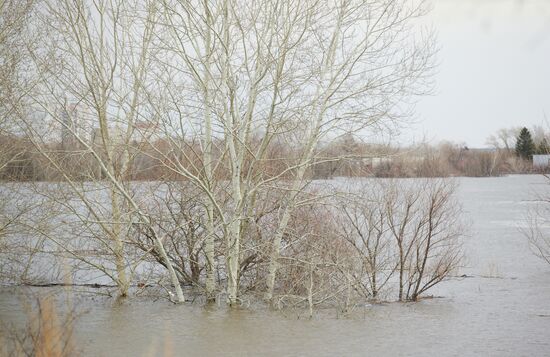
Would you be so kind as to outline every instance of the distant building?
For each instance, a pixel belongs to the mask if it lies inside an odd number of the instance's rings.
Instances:
[[[59,139],[64,148],[68,148],[73,147],[78,144],[78,137],[87,141],[93,131],[93,116],[89,108],[82,102],[71,101],[55,109],[55,117],[51,120],[54,128],[58,131],[60,135]]]
[[[61,132],[61,142],[64,148],[66,148],[74,146],[76,142],[75,135],[80,135],[79,118],[79,114],[78,105],[75,103],[69,103],[59,109],[58,118],[60,126]]]
[[[550,155],[546,154],[542,155],[533,155],[533,167],[538,168],[545,168],[550,167]]]

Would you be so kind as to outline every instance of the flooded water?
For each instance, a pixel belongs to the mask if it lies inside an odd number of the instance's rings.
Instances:
[[[500,178],[460,178],[459,198],[464,208],[469,230],[465,243],[466,266],[459,272],[468,278],[453,278],[436,287],[432,294],[441,297],[407,304],[393,303],[361,307],[346,317],[338,316],[334,310],[317,311],[313,319],[305,318],[306,314],[295,311],[276,312],[253,308],[230,310],[222,306],[201,307],[196,304],[177,306],[161,301],[134,299],[117,306],[111,299],[84,297],[75,298],[75,304],[82,313],[77,320],[75,328],[76,339],[84,355],[95,356],[155,356],[166,351],[172,355],[193,356],[254,356],[258,355],[303,356],[550,356],[550,266],[533,255],[526,239],[521,232],[528,210],[533,207],[533,193],[550,189],[541,176],[511,176]],[[0,288],[0,318],[3,323],[21,324],[25,316],[23,311],[24,291],[19,288]]]

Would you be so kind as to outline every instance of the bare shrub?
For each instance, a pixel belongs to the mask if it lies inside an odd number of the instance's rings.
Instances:
[[[397,297],[399,301],[408,300],[416,301],[419,296],[443,280],[459,265],[462,255],[460,240],[463,230],[460,220],[460,209],[453,197],[456,183],[447,179],[425,179],[423,180],[411,180],[372,182],[372,186],[360,186],[354,201],[344,201],[341,205],[340,232],[344,238],[354,249],[359,269],[354,272],[354,285],[361,295],[368,298],[377,298],[382,288],[397,284]]]
[[[360,182],[356,194],[349,194],[339,202],[338,209],[340,214],[337,220],[339,234],[353,249],[352,259],[354,269],[350,270],[354,288],[360,296],[369,299],[378,299],[381,291],[385,288],[395,269],[395,265],[391,251],[390,229],[383,200],[385,191],[377,189],[379,185],[374,185]]]
[[[158,264],[163,266],[167,263],[157,249],[155,239],[151,234],[151,227],[162,237],[168,257],[177,274],[179,282],[184,285],[193,286],[205,289],[204,277],[208,262],[205,255],[205,241],[207,237],[205,199],[200,191],[193,187],[189,182],[182,181],[153,184],[145,183],[141,185],[141,195],[146,195],[147,197],[144,209],[151,220],[151,226],[139,225],[133,225],[131,232],[132,239],[130,244],[147,254]]]
[[[310,316],[313,312],[313,308],[318,305],[347,307],[350,303],[352,293],[347,274],[352,267],[351,250],[338,236],[334,219],[334,213],[332,208],[317,204],[313,204],[300,207],[295,212],[288,231],[284,238],[280,270],[278,278],[276,306],[307,306]]]
[[[550,222],[550,195],[546,192],[542,192],[537,195],[536,206],[531,210],[530,210],[527,218],[528,222],[528,226],[523,230],[523,234],[526,236],[535,255],[550,264],[550,234],[549,230]],[[550,177],[546,175],[545,176],[547,183],[550,183]]]
[[[419,208],[416,212],[413,207],[412,212],[419,215],[412,220],[414,229],[413,240],[409,243],[411,247],[406,250],[411,252],[406,285],[406,295],[402,295],[403,286],[401,280],[399,299],[405,298],[415,301],[422,294],[445,278],[457,268],[462,257],[462,252],[459,239],[463,233],[463,228],[460,221],[460,209],[452,197],[456,187],[455,182],[439,179],[426,181],[411,189],[420,193]],[[400,223],[400,227],[406,224],[406,219]],[[391,228],[392,232],[396,232],[396,228]],[[404,267],[400,263],[400,270]]]

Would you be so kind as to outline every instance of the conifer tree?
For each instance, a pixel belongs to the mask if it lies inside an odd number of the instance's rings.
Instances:
[[[525,126],[520,132],[519,136],[517,138],[515,150],[516,150],[516,155],[524,159],[529,160],[531,159],[536,150],[536,146],[528,129]]]

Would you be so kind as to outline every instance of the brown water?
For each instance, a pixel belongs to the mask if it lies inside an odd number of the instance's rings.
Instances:
[[[465,242],[467,265],[460,273],[473,277],[455,278],[441,284],[431,293],[442,297],[417,303],[376,305],[360,307],[347,317],[338,316],[334,310],[317,311],[315,317],[309,321],[300,311],[272,312],[254,308],[230,310],[222,306],[203,307],[191,304],[176,306],[164,302],[133,299],[122,305],[116,305],[110,299],[76,296],[75,305],[86,312],[79,317],[75,328],[76,338],[86,356],[147,356],[162,355],[163,350],[170,350],[174,355],[191,356],[245,356],[268,355],[301,356],[503,356],[550,356],[550,266],[534,256],[520,231],[527,212],[535,204],[529,201],[534,191],[550,189],[541,176],[511,176],[502,178],[461,179],[459,197],[465,209],[471,232]],[[17,288],[0,288],[0,320],[20,325],[26,316],[22,310],[24,291]]]

